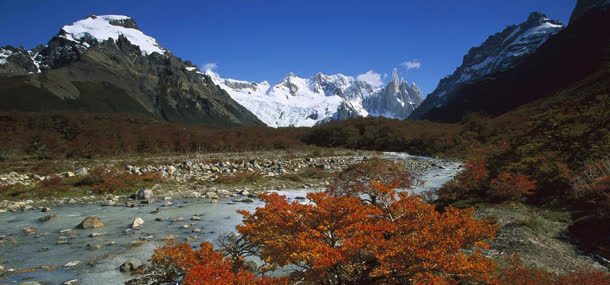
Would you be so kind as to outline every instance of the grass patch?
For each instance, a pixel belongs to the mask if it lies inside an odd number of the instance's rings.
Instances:
[[[219,185],[231,187],[251,186],[255,185],[262,188],[272,188],[281,185],[285,185],[297,187],[302,186],[303,184],[319,182],[332,177],[333,173],[314,167],[302,169],[299,173],[294,173],[272,176],[265,176],[257,172],[238,172],[232,175],[223,175],[212,181],[198,181],[199,185],[206,187],[220,186]]]
[[[220,176],[212,183],[216,183],[224,185],[236,185],[256,183],[261,181],[265,178],[258,172],[237,172],[232,175],[226,175]]]
[[[534,231],[538,231],[542,229],[544,224],[544,219],[539,216],[535,213],[529,213],[527,218],[521,221],[521,224],[529,228]]]

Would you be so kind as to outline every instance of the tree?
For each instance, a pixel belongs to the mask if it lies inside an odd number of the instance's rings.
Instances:
[[[373,204],[377,204],[377,197],[382,193],[377,193],[377,188],[373,187],[372,183],[382,183],[388,185],[392,185],[402,188],[408,188],[414,179],[402,164],[383,159],[374,158],[369,160],[351,165],[336,176],[333,182],[327,190],[331,195],[340,196],[358,196]],[[361,196],[363,194],[366,196]]]
[[[260,256],[268,265],[268,271],[289,265],[299,269],[291,276],[296,280],[303,280],[325,284],[446,284],[459,281],[472,281],[493,283],[494,263],[481,254],[480,249],[488,247],[487,241],[493,238],[495,229],[489,222],[473,219],[473,209],[463,210],[449,208],[443,213],[437,212],[433,205],[425,203],[420,197],[394,191],[396,186],[373,181],[370,185],[378,195],[376,204],[351,195],[333,195],[325,192],[311,193],[307,196],[311,203],[303,204],[296,202],[289,203],[286,198],[275,193],[260,196],[266,205],[253,213],[241,211],[245,221],[236,229],[260,251]]]

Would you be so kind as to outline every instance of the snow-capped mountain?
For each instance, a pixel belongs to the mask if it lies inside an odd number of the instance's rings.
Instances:
[[[126,41],[135,47],[144,56],[154,53],[165,54],[166,50],[160,47],[156,40],[139,30],[135,21],[131,17],[120,15],[104,15],[100,16],[92,15],[86,18],[62,27],[56,36],[52,38],[47,45],[40,45],[29,51],[22,48],[16,48],[8,46],[0,48],[0,65],[9,65],[0,67],[0,73],[4,68],[14,72],[39,72],[67,65],[75,60],[93,46],[102,43],[111,39],[115,42]],[[18,69],[23,66],[23,70]]]
[[[563,29],[562,23],[551,19],[540,13],[536,12],[530,14],[526,21],[518,25],[510,25],[502,31],[491,36],[481,45],[470,49],[463,59],[463,63],[449,76],[441,79],[437,87],[416,110],[412,113],[411,118],[423,118],[424,114],[435,108],[442,106],[450,97],[460,95],[454,93],[464,84],[470,84],[484,77],[510,69],[519,64],[524,57],[531,54],[552,36]]]
[[[180,59],[164,48],[153,38],[142,32],[131,17],[118,15],[91,16],[64,26],[48,43],[29,50],[19,47],[7,46],[0,48],[0,110],[34,111],[76,111],[137,113],[173,122],[222,125],[262,125],[255,115],[236,102],[191,63]]]
[[[302,78],[290,73],[278,83],[272,86],[266,81],[258,83],[224,78],[213,72],[207,70],[206,74],[235,100],[252,112],[262,121],[272,127],[299,126],[311,126],[331,120],[342,120],[356,117],[381,116],[396,118],[405,118],[421,101],[419,90],[412,84],[398,78],[398,72],[394,69],[393,80],[384,88],[375,87],[364,81],[343,74],[327,75],[319,73],[310,78]]]
[[[409,84],[406,80],[399,79],[398,74],[395,68],[392,75],[392,80],[381,90],[374,95],[366,97],[364,101],[364,107],[369,113],[369,115],[393,118],[406,118],[414,111],[416,107],[420,105],[422,101],[421,93],[418,87],[413,83]]]

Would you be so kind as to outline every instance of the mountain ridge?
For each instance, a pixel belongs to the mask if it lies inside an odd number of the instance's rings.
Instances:
[[[517,25],[510,25],[501,31],[489,36],[481,45],[471,48],[464,57],[462,63],[452,74],[441,79],[437,87],[431,92],[417,109],[409,117],[416,119],[426,119],[426,113],[442,106],[453,97],[461,96],[457,91],[463,86],[472,84],[488,76],[511,69],[520,64],[523,59],[534,52],[551,37],[563,29],[563,23],[551,19],[539,12],[532,12],[525,21]]]
[[[269,126],[273,127],[302,126],[312,126],[334,120],[343,120],[357,117],[378,116],[397,118],[406,118],[422,100],[419,89],[416,85],[399,78],[396,68],[391,81],[384,87],[375,86],[365,81],[341,73],[329,75],[318,72],[309,78],[302,78],[290,72],[276,84],[271,85],[267,80],[259,83],[221,77],[212,71],[205,72],[214,82],[231,95],[233,99],[243,105]]]
[[[444,104],[438,105],[425,112],[420,111],[412,117],[420,119],[426,119],[435,121],[456,122],[461,120],[470,113],[481,113],[492,116],[497,116],[519,106],[543,97],[550,96],[555,92],[579,81],[599,69],[601,64],[610,57],[610,18],[608,9],[601,5],[600,9],[590,9],[585,16],[578,18],[565,28],[552,36],[533,52],[522,58],[518,65],[506,70],[484,77],[477,81],[461,85],[453,91],[454,96],[448,97]]]

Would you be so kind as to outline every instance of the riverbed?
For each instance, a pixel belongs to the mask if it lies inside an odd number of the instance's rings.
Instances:
[[[166,239],[173,238],[195,244],[205,241],[212,241],[220,234],[234,231],[236,225],[241,222],[241,217],[236,211],[241,209],[251,211],[263,204],[255,198],[253,202],[234,202],[230,200],[222,200],[217,204],[205,199],[182,199],[180,200],[164,200],[131,208],[125,207],[105,207],[97,205],[71,205],[53,208],[49,213],[32,210],[16,213],[0,213],[0,265],[4,266],[5,273],[0,280],[0,284],[18,284],[28,281],[35,281],[41,284],[60,284],[72,280],[78,280],[79,284],[120,284],[131,278],[129,274],[120,272],[118,268],[125,261],[133,258],[145,261],[151,256],[155,248],[164,244]],[[422,182],[409,190],[417,193],[435,189],[450,180],[460,169],[461,163],[432,158],[415,157],[398,153],[384,153],[387,158],[399,160],[406,159],[430,159],[438,166],[417,177]],[[74,228],[87,216],[99,217],[104,223],[104,227],[93,229],[78,229]],[[277,191],[291,200],[304,198],[308,192],[323,189],[292,189]],[[144,220],[144,224],[136,230],[128,227],[137,216]],[[57,218],[41,223],[39,218],[53,213]],[[27,233],[23,230],[29,227],[36,228],[34,232]]]

